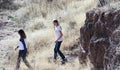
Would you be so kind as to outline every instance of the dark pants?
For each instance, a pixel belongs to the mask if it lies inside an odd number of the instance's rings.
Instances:
[[[54,58],[56,61],[57,57],[57,52],[59,54],[63,61],[65,60],[65,56],[63,54],[60,50],[60,48],[62,41],[57,41],[59,42],[56,42],[54,50]]]
[[[31,67],[27,60],[26,61],[27,51],[21,50],[20,49],[19,53],[16,66],[16,70],[19,70],[20,66],[21,59],[23,59],[23,61],[28,68],[32,68]]]

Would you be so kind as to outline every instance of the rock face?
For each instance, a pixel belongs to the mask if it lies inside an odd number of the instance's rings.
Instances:
[[[0,11],[4,10],[3,9],[16,10],[19,8],[19,5],[16,5],[12,2],[16,0],[0,0]]]
[[[98,7],[101,7],[109,3],[110,3],[111,0],[98,0]]]
[[[115,2],[120,1],[120,0],[98,0],[98,7],[102,7],[106,5],[112,3],[110,2]]]
[[[81,52],[80,55],[80,61],[85,61],[85,58],[88,56],[91,62],[94,66],[95,70],[103,69],[106,70],[120,70],[120,3],[116,3],[116,4],[112,4],[111,7],[112,8],[107,8],[107,6],[100,8],[91,10],[86,13],[86,18],[85,23],[83,27],[81,27],[80,32],[81,36],[80,39],[81,45],[80,43],[82,49],[86,52]],[[116,7],[115,5],[116,5],[118,6]]]

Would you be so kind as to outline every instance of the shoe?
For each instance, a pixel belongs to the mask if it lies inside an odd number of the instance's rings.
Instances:
[[[61,65],[64,65],[65,63],[65,61],[61,61]]]
[[[65,62],[69,61],[65,58],[65,59],[62,60]]]
[[[66,58],[62,60],[61,63],[64,64],[68,61],[67,60]]]

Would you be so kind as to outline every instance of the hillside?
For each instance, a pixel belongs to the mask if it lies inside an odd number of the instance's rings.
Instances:
[[[0,61],[0,70],[14,70],[16,62],[17,56],[18,51],[16,51],[13,49],[17,46],[19,38],[17,32],[19,29],[23,29],[25,30],[27,34],[28,46],[30,47],[29,51],[30,53],[28,57],[28,61],[29,60],[31,65],[33,66],[34,70],[79,70],[89,70],[90,68],[89,61],[87,65],[87,66],[84,67],[79,64],[78,54],[79,50],[79,46],[78,44],[79,38],[79,31],[80,27],[84,24],[85,16],[86,11],[95,7],[96,7],[97,2],[94,0],[49,0],[4,0],[0,0],[0,6],[1,4],[0,13],[0,38],[0,47],[1,45],[0,54],[0,59],[3,61]],[[54,19],[58,19],[63,29],[64,39],[61,49],[65,51],[64,52],[67,57],[69,62],[65,65],[60,65],[59,60],[57,65],[50,61],[52,61],[54,44],[54,30],[52,22]],[[27,69],[22,62],[22,65],[21,70],[27,70]],[[3,1],[8,1],[6,2]]]

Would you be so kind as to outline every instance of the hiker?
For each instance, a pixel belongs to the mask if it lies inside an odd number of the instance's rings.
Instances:
[[[21,59],[23,59],[23,61],[28,68],[32,70],[32,68],[26,59],[26,58],[28,54],[27,46],[26,41],[26,34],[25,33],[22,29],[18,31],[18,33],[20,36],[19,45],[14,49],[17,50],[18,48],[19,52],[17,60],[16,69],[17,70],[19,70],[20,66]]]
[[[62,59],[62,63],[63,62],[67,61],[63,53],[61,52],[60,47],[63,40],[63,35],[61,26],[59,24],[58,20],[55,20],[53,21],[54,27],[56,38],[54,52],[54,62],[56,62],[57,58],[57,54],[59,54]]]

